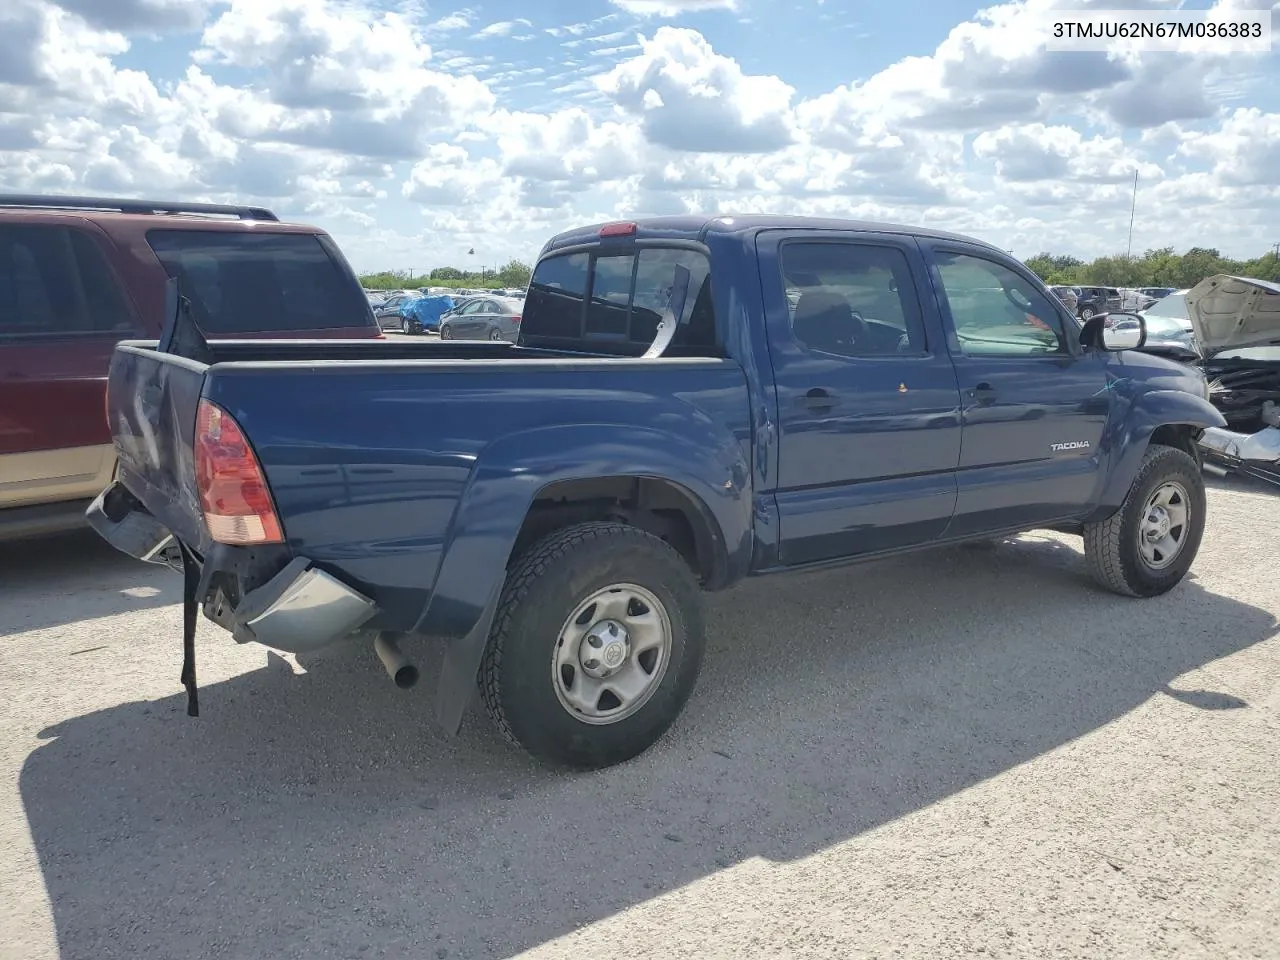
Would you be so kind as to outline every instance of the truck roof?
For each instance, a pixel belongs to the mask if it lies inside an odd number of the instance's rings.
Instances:
[[[942,240],[951,240],[977,244],[1002,253],[994,244],[957,233],[921,227],[885,222],[849,219],[767,214],[733,214],[699,215],[690,214],[619,221],[636,224],[635,237],[639,239],[702,240],[710,233],[746,233],[769,229],[796,230],[800,229],[849,231],[900,234]],[[598,241],[600,229],[607,224],[603,222],[574,228],[552,237],[543,247],[542,254],[569,246]]]

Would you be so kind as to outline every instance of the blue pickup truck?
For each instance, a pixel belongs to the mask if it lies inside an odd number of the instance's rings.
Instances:
[[[414,647],[431,637],[447,644],[435,702],[440,721],[454,732],[476,693],[506,736],[545,762],[579,768],[608,766],[639,754],[665,733],[692,692],[703,655],[705,628],[699,592],[725,589],[748,576],[819,568],[1043,527],[1082,536],[1089,570],[1106,590],[1146,598],[1173,589],[1192,565],[1205,527],[1206,501],[1196,442],[1203,429],[1223,425],[1199,370],[1140,352],[1142,331],[1109,331],[1100,317],[1081,325],[1023,265],[989,244],[937,231],[850,221],[758,216],[665,218],[582,227],[555,237],[541,250],[527,294],[519,342],[206,341],[179,308],[163,341],[120,344],[110,370],[108,407],[120,477],[89,509],[89,521],[119,549],[185,572],[184,682],[196,713],[194,630],[198,610],[241,640],[299,653],[337,642],[369,642],[400,687],[415,684]]]

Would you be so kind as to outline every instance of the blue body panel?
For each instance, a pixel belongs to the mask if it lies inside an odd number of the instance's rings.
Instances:
[[[1174,424],[1197,429],[1225,422],[1206,400],[1199,371],[1145,354],[1084,351],[1073,343],[1071,356],[984,359],[961,356],[946,299],[939,296],[931,251],[937,246],[973,251],[1028,277],[1025,267],[992,246],[949,235],[889,226],[784,218],[718,219],[673,218],[643,223],[635,236],[608,242],[616,245],[667,239],[702,244],[710,254],[715,323],[725,358],[645,360],[558,355],[502,344],[372,342],[362,345],[258,344],[272,359],[244,359],[248,346],[210,366],[157,354],[148,345],[121,345],[113,361],[108,404],[124,482],[166,526],[201,550],[209,545],[192,479],[191,437],[198,399],[206,396],[236,417],[263,465],[291,550],[365,591],[381,608],[376,627],[470,639],[456,676],[471,675],[519,531],[539,491],[560,480],[653,476],[678,487],[711,532],[714,588],[750,574],[842,562],[991,533],[1102,517],[1122,503],[1154,430]],[[853,359],[810,353],[791,338],[778,251],[791,237],[816,237],[892,246],[905,256],[922,310],[927,351],[913,355]],[[596,228],[582,228],[549,241],[547,251],[596,243]],[[815,387],[834,395],[830,409],[816,411],[801,401]],[[996,399],[974,400],[979,384]]]
[[[743,370],[731,361],[527,360],[443,364],[427,361],[290,365],[227,363],[211,368],[204,394],[232,414],[250,437],[267,476],[291,551],[338,570],[380,604],[382,628],[448,635],[466,633],[503,575],[513,542],[538,491],[556,480],[613,476],[652,476],[676,482],[695,496],[720,531],[728,566],[740,577],[748,571],[751,543],[750,419]],[[426,612],[439,575],[439,597]]]

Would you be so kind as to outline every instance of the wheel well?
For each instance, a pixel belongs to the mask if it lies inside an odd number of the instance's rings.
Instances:
[[[1202,431],[1198,428],[1185,424],[1165,424],[1156,428],[1150,437],[1149,444],[1157,444],[1177,448],[1189,454],[1198,464],[1202,461],[1196,440]]]
[[[622,476],[559,481],[541,489],[530,507],[515,542],[509,561],[513,562],[532,544],[558,529],[577,523],[608,519],[621,521],[644,530],[664,540],[679,552],[706,586],[721,578],[724,565],[719,557],[718,540],[713,531],[713,522],[696,496],[679,484],[659,478]]]

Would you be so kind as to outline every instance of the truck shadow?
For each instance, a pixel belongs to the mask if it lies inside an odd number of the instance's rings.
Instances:
[[[592,774],[566,775],[542,769],[498,739],[481,717],[470,717],[459,739],[447,740],[430,725],[430,697],[395,690],[367,650],[341,649],[296,674],[282,661],[202,690],[202,718],[187,719],[183,697],[119,705],[48,728],[21,772],[20,787],[64,958],[253,956],[262,957],[500,957],[528,949],[754,856],[780,861],[807,856],[986,780],[1111,722],[1155,696],[1173,696],[1188,711],[1249,709],[1247,702],[1178,677],[1275,634],[1272,614],[1204,590],[1191,578],[1168,597],[1130,602],[1088,587],[1079,553],[1054,538],[1031,536],[983,549],[958,549],[801,578],[752,581],[712,599],[711,642],[699,687],[680,722],[658,746],[632,763]]]
[[[143,563],[115,550],[94,532],[87,530],[62,535],[0,544],[0,598],[6,613],[0,636],[74,623],[100,617],[181,602],[181,576],[158,565]]]

